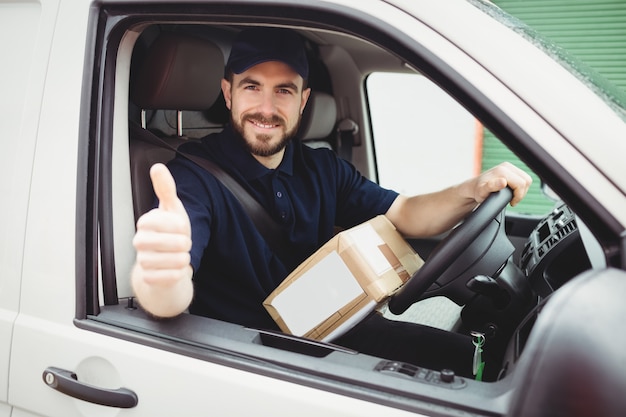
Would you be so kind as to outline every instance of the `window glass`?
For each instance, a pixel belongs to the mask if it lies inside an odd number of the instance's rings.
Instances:
[[[574,17],[572,11],[579,7],[585,7],[584,2],[563,2],[563,4],[551,4],[552,8],[561,6],[569,8],[568,18],[563,18],[564,10],[558,17],[559,24],[574,25],[559,33],[550,16],[540,9],[540,1],[535,6],[521,2],[511,2],[501,1],[493,2],[482,0],[471,0],[474,5],[527,39],[545,52],[575,75],[610,106],[621,117],[626,119],[626,93],[615,84],[609,81],[595,69],[588,66],[573,54],[574,50],[571,46],[566,49],[551,42],[565,36],[572,36],[577,32],[583,32],[582,27],[586,29],[585,33],[586,39],[590,37],[589,29],[595,19],[599,19],[597,25],[602,27],[602,33],[611,37],[609,48],[614,47],[621,42],[623,31],[612,29],[612,20],[610,16],[603,16],[604,10],[607,6],[615,9],[613,14],[617,16],[624,9],[619,0],[606,2],[591,14]],[[533,27],[529,26],[513,15],[514,10],[510,10],[513,4],[526,8],[526,15],[530,9],[538,11],[542,24],[537,21],[533,21]],[[587,44],[595,44],[594,49],[586,59],[590,61],[597,61],[605,52],[598,46],[603,39],[596,34],[594,41]],[[542,25],[552,25],[551,30],[545,30],[540,33],[535,28]],[[518,9],[515,14],[525,16]],[[614,56],[609,60],[620,60]],[[545,36],[552,38],[549,42]],[[579,49],[576,55],[581,54]]]
[[[413,194],[434,191],[462,180],[478,172],[480,166],[476,159],[477,146],[475,118],[424,76],[413,74],[384,73],[374,73],[367,78],[367,87],[376,151],[379,180],[382,185],[396,190],[404,194]]]
[[[367,78],[366,85],[369,102],[377,161],[378,177],[381,185],[408,195],[435,191],[464,180],[494,166],[503,161],[508,161],[522,168],[533,177],[533,185],[527,197],[517,206],[510,209],[519,213],[542,214],[550,210],[555,204],[543,194],[540,188],[541,181],[498,139],[481,125],[479,121],[452,98],[424,76],[418,74],[374,73]]]

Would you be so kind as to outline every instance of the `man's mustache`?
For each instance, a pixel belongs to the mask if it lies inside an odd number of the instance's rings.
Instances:
[[[284,119],[277,115],[273,115],[269,118],[259,113],[254,113],[256,114],[251,114],[244,116],[244,121],[253,121],[262,124],[284,125],[285,123]]]

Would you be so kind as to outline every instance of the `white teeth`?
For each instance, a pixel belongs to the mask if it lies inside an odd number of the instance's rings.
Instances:
[[[274,127],[277,125],[269,124],[263,124],[256,122],[253,121],[253,123],[257,126],[261,128],[269,129]]]

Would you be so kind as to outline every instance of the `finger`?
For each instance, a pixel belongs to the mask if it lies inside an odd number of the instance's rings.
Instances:
[[[190,251],[192,243],[190,237],[184,234],[176,233],[169,233],[157,232],[149,230],[141,230],[136,233],[133,239],[133,244],[138,253],[149,251],[163,253],[187,253]]]
[[[479,188],[481,191],[481,197],[486,198],[491,192],[496,192],[508,185],[513,191],[513,196],[510,202],[511,206],[515,206],[524,198],[528,191],[532,182],[532,178],[527,173],[507,161],[493,168],[485,173],[488,178]]]
[[[508,185],[508,180],[504,177],[498,177],[490,179],[486,184],[486,187],[489,193],[491,193],[499,191],[504,188]]]
[[[150,174],[154,190],[159,202],[159,208],[163,209],[167,211],[180,213],[184,208],[176,193],[176,184],[171,174],[166,166],[160,163],[157,163],[150,168]]]
[[[152,269],[142,270],[141,276],[144,283],[149,285],[163,288],[164,287],[172,287],[188,279],[189,275],[188,269],[184,268],[177,268],[175,269]]]
[[[141,251],[143,252],[138,252],[136,260],[139,265],[145,270],[161,269],[172,270],[181,269],[190,264],[190,256],[189,252],[182,252],[168,253],[148,251]]]
[[[526,195],[532,183],[532,178],[527,173],[520,169],[516,168],[508,174],[507,179],[507,184],[513,191],[513,197],[510,203],[512,207],[513,206],[517,205]]]
[[[137,222],[137,232],[146,231],[150,231],[168,233],[176,233],[188,235],[189,229],[189,225],[188,218],[178,213],[168,212],[161,208],[157,208],[149,211],[140,217]]]
[[[528,174],[524,173],[520,177],[516,183],[510,185],[514,192],[513,198],[511,201],[511,206],[517,205],[526,195],[532,183],[532,178]]]
[[[476,188],[476,192],[475,199],[477,203],[482,203],[491,193],[496,192],[505,187],[506,187],[507,183],[506,179],[503,177],[496,177],[492,178],[488,178],[483,181],[479,182]]]

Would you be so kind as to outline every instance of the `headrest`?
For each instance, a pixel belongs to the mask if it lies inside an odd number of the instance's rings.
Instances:
[[[220,85],[224,69],[224,57],[219,47],[207,40],[179,33],[163,32],[149,47],[144,61],[131,88],[132,101],[142,109],[185,110],[206,110],[216,101],[221,89]]]
[[[304,141],[318,139],[323,139],[327,137],[332,133],[336,123],[337,115],[336,103],[333,97],[326,93],[313,91],[309,98],[302,117],[299,133],[299,137]]]

